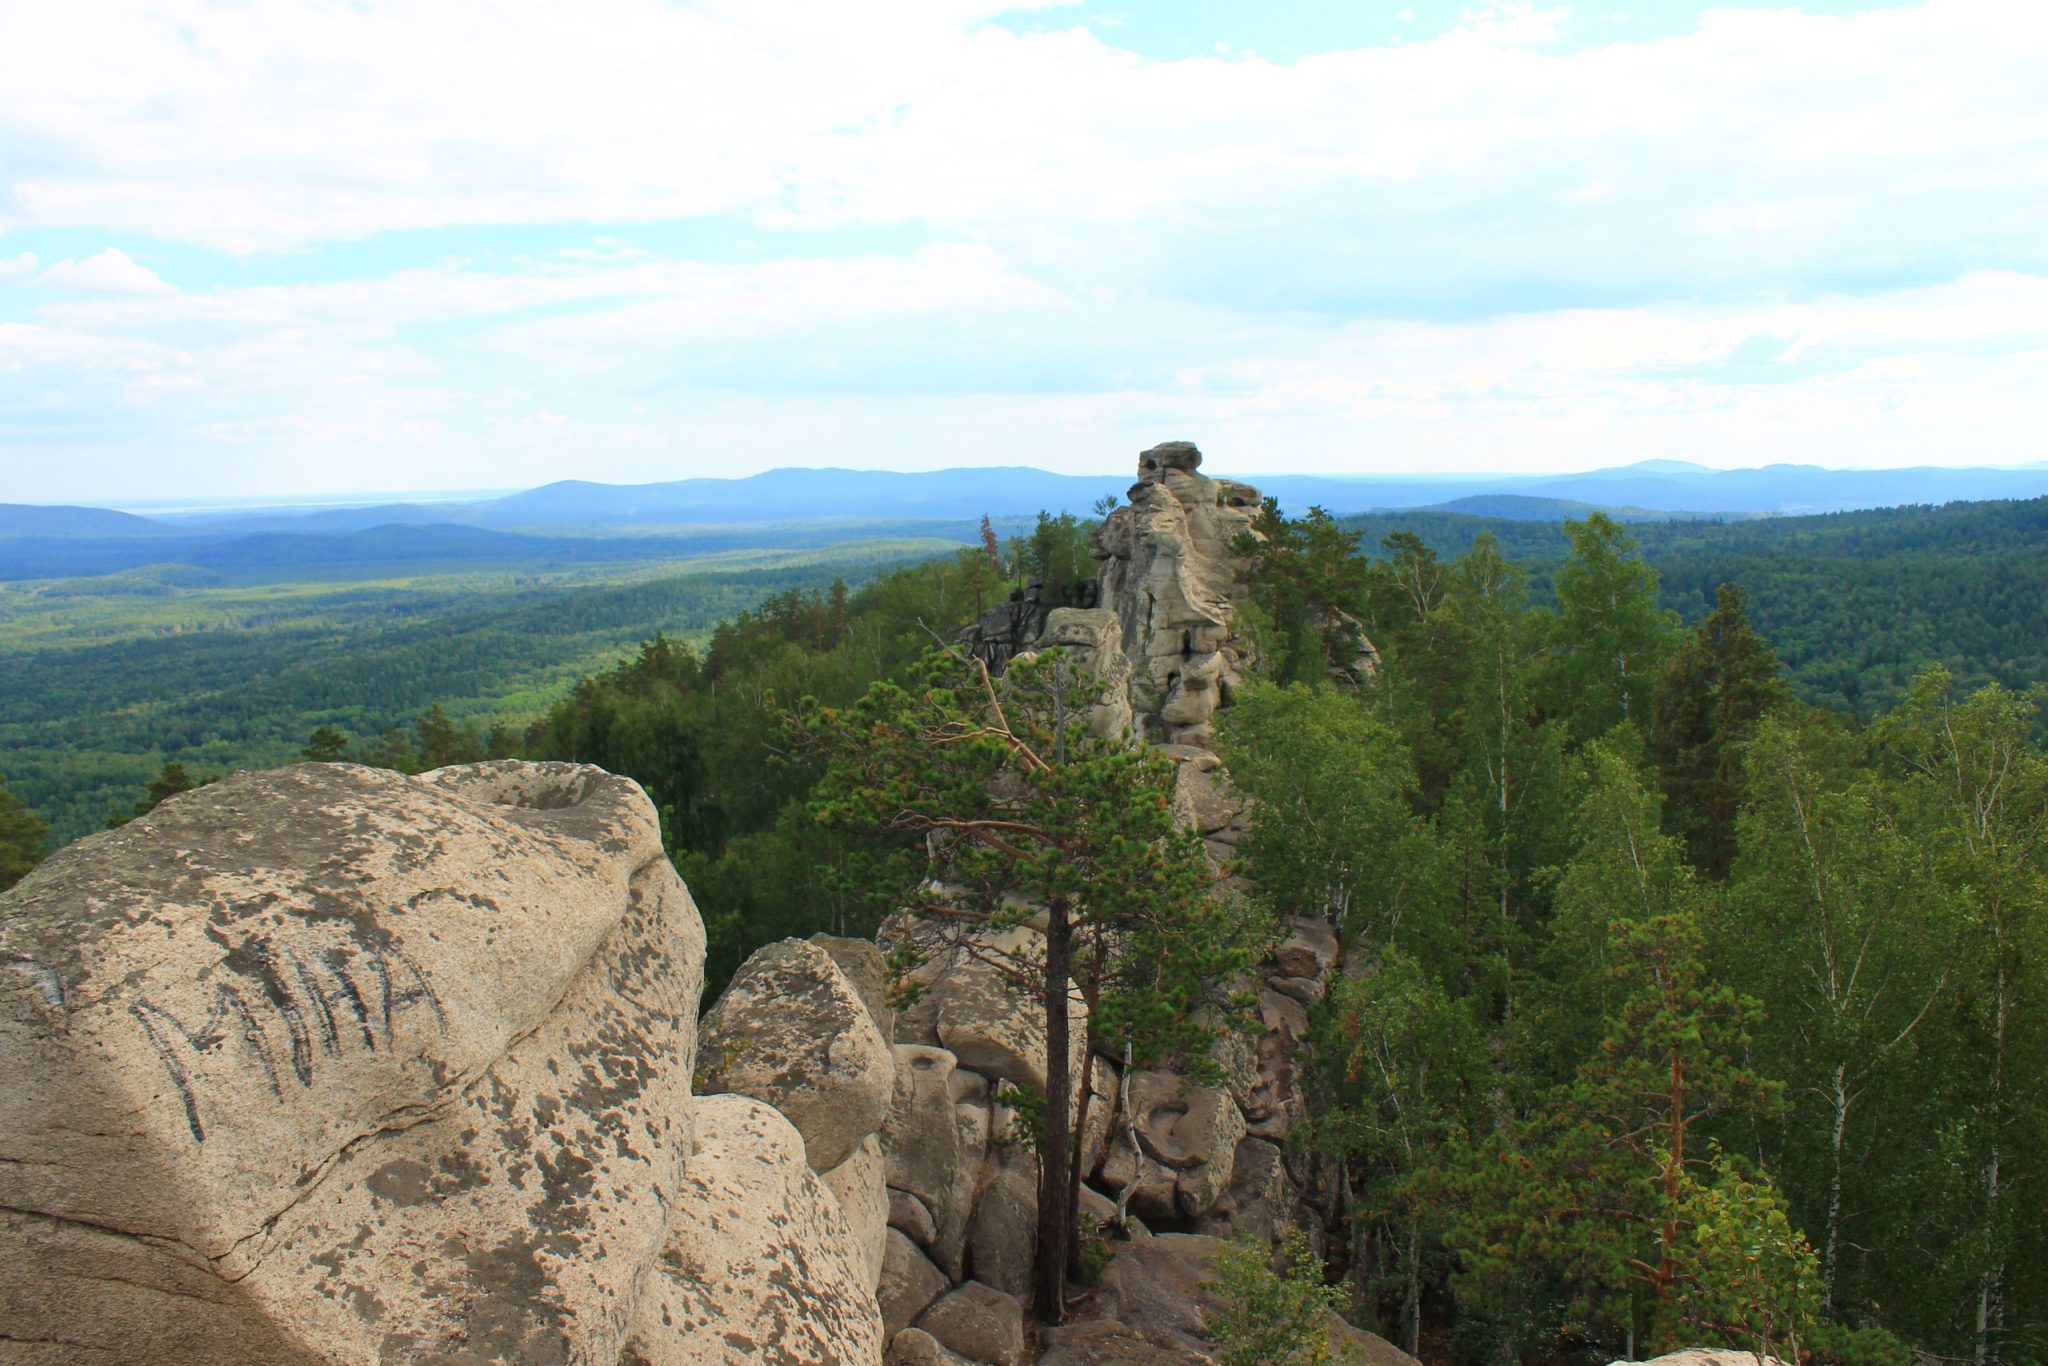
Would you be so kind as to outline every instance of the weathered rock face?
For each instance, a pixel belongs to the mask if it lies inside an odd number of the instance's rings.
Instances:
[[[616,1362],[625,1348],[647,1362],[725,1361],[687,1319],[832,1344],[827,1360],[879,1362],[882,1336],[866,1270],[836,1201],[807,1169],[797,1135],[765,1106],[690,1100],[704,933],[688,894],[662,855],[653,807],[634,784],[583,766],[501,763],[420,776],[318,764],[233,779],[169,800],[146,818],[62,851],[0,902],[0,1288],[0,1338],[51,1343],[63,1362]],[[672,1269],[724,1257],[791,1267],[785,1296],[716,1279],[679,1290]]]
[[[1102,738],[1125,736],[1132,731],[1131,693],[1132,667],[1124,652],[1121,622],[1113,609],[1099,607],[1087,609],[1063,608],[1050,612],[1036,649],[1060,648],[1073,654],[1102,688],[1101,697],[1091,711],[1089,734]]]
[[[1116,1192],[1135,1186],[1130,1204],[1142,1217],[1168,1219],[1199,1215],[1207,1211],[1231,1184],[1238,1142],[1245,1136],[1248,1124],[1238,1104],[1226,1089],[1195,1085],[1173,1072],[1147,1071],[1134,1074],[1128,1087],[1130,1112],[1119,1125],[1103,1167],[1103,1183]]]
[[[916,1326],[946,1348],[969,1361],[991,1366],[1021,1366],[1027,1359],[1022,1309],[1017,1299],[978,1282],[969,1282],[939,1299],[920,1316]]]
[[[1214,1258],[1223,1246],[1216,1238],[1171,1233],[1127,1246],[1111,1262],[1099,1291],[1080,1313],[1092,1322],[1051,1335],[1053,1346],[1042,1360],[1076,1366],[1115,1362],[1211,1362],[1208,1322],[1219,1307],[1218,1292],[1210,1280]],[[1333,1340],[1343,1343],[1358,1359],[1376,1366],[1419,1366],[1416,1360],[1376,1335],[1357,1329],[1330,1314],[1329,1325]]]
[[[894,1011],[888,1002],[888,966],[874,941],[821,934],[812,935],[809,942],[829,955],[868,1009],[882,1037],[888,1040],[893,1030]]]
[[[1168,442],[1142,453],[1127,505],[1108,514],[1091,548],[1100,563],[1101,602],[1119,616],[1123,651],[1131,667],[1130,703],[1148,739],[1207,745],[1210,717],[1237,684],[1245,646],[1233,633],[1235,574],[1233,541],[1250,529],[1261,504],[1256,488],[1199,475],[1200,453],[1190,442]]]
[[[1049,618],[1062,610],[1091,609],[1098,605],[1100,582],[1092,580],[1052,590],[1038,581],[1012,592],[1007,600],[986,611],[955,637],[965,650],[996,672],[1010,659],[1030,648],[1046,632]]]
[[[877,1137],[870,1134],[842,1163],[820,1175],[825,1186],[831,1191],[848,1226],[854,1248],[863,1268],[865,1285],[870,1292],[878,1288],[885,1248],[885,1236],[890,1214],[890,1196],[886,1181],[885,1164]]]
[[[804,1140],[776,1110],[749,1097],[721,1094],[692,1102],[698,1142],[678,1194],[675,1216],[624,1360],[654,1366],[752,1366],[763,1361],[879,1363],[883,1357],[884,1329],[870,1271],[839,1210],[807,1163]]]
[[[884,1262],[878,1297],[886,1333],[892,1337],[899,1333],[954,1283],[893,1226],[886,1234]]]
[[[803,1135],[812,1166],[822,1172],[838,1165],[883,1124],[893,1085],[893,1062],[870,1008],[827,951],[815,943],[791,939],[759,950],[745,962],[700,1027],[699,1092],[747,1094],[777,1107]]]

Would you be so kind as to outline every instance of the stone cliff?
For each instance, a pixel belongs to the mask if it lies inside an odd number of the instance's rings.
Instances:
[[[1339,954],[1328,924],[1299,920],[1254,982],[1264,1034],[1219,1044],[1220,1083],[1093,1065],[1081,1214],[1115,1242],[1107,1276],[1066,1327],[1042,1333],[1024,1320],[1035,1222],[1036,1159],[1013,1134],[1012,1088],[1042,1086],[1044,1026],[975,952],[939,952],[916,970],[925,989],[910,1008],[892,1010],[882,947],[825,936],[763,948],[699,1021],[704,941],[696,906],[661,852],[654,809],[635,784],[584,766],[503,762],[408,777],[332,764],[235,777],[63,851],[0,903],[0,1362],[891,1363],[1196,1363],[1208,1360],[1201,1279],[1218,1237],[1274,1238],[1290,1222],[1317,1232],[1332,1212],[1329,1176],[1283,1140],[1304,1115],[1293,1059]],[[1200,475],[1195,447],[1172,442],[1142,455],[1138,483],[1097,534],[1098,586],[1074,605],[1037,604],[967,638],[985,659],[1062,646],[1107,684],[1093,727],[1154,742],[1180,762],[1176,812],[1204,836],[1224,896],[1247,817],[1210,747],[1212,717],[1238,683],[1248,647],[1234,630],[1235,538],[1251,528],[1257,491]],[[1373,1362],[1406,1361],[1378,1339],[1353,1335]]]

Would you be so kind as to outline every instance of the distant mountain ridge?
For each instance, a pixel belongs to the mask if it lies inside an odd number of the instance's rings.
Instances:
[[[0,539],[37,537],[59,539],[171,535],[174,529],[159,521],[129,513],[97,507],[0,503]]]
[[[1103,500],[1127,495],[1123,476],[1078,476],[1013,466],[914,472],[782,468],[742,478],[699,478],[631,486],[572,480],[467,503],[425,502],[146,517],[102,508],[0,504],[0,580],[115,573],[173,561],[241,575],[301,563],[312,569],[373,562],[638,560],[677,550],[812,547],[889,535],[970,541],[983,514],[1008,534],[1040,510],[1086,516]],[[1917,504],[2033,498],[2048,495],[2048,466],[1843,471],[1789,463],[1733,471],[1655,460],[1578,474],[1482,477],[1274,475],[1244,477],[1293,513],[1316,505],[1335,515],[1433,509],[1520,520],[1555,521],[1603,509],[1628,520],[1768,517]]]
[[[357,508],[180,518],[169,524],[192,528],[352,530],[387,524],[454,523],[504,530],[612,531],[837,518],[947,519],[1030,515],[1039,510],[1085,514],[1103,496],[1123,497],[1129,482],[1121,476],[1064,475],[1031,467],[1007,466],[904,472],[831,468],[780,468],[741,478],[703,477],[630,486],[569,479],[511,495],[467,503],[399,503]],[[1320,506],[1335,514],[1429,506],[1487,495],[1511,495],[1649,512],[1787,515],[1886,506],[2048,495],[2048,465],[2007,468],[1840,470],[1791,463],[1725,471],[1679,461],[1651,460],[1628,466],[1566,474],[1484,476],[1236,474],[1214,461],[1218,473],[1251,483],[1292,509]]]

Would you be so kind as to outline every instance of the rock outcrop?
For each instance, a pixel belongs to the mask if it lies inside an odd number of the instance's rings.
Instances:
[[[1179,1071],[1152,1069],[1126,1077],[1098,1058],[1088,1074],[1092,1098],[1082,1133],[1083,1220],[1117,1238],[1110,1276],[1088,1311],[1105,1320],[1047,1334],[1046,1361],[1206,1361],[1195,1279],[1213,1242],[1196,1234],[1273,1239],[1298,1223],[1319,1247],[1329,1196],[1318,1159],[1280,1146],[1306,1108],[1294,1078],[1294,1058],[1338,956],[1338,937],[1326,922],[1301,920],[1245,987],[1257,996],[1262,1032],[1223,1035],[1215,1052],[1224,1080],[1209,1086]],[[882,1294],[892,1330],[902,1327],[905,1360],[962,1351],[960,1343],[920,1332],[928,1305],[1028,1290],[1036,1214],[1036,1159],[1005,1144],[1008,1087],[1043,1088],[1045,1033],[1035,1000],[1016,983],[1031,976],[1041,943],[1027,923],[960,947],[901,920],[884,929],[884,949],[919,948],[926,956],[906,981],[916,999],[895,1015],[896,1089],[880,1140],[888,1172],[890,1240]],[[1178,762],[1174,807],[1178,822],[1201,835],[1222,897],[1250,891],[1234,867],[1250,816],[1212,749],[1214,715],[1239,684],[1250,648],[1234,627],[1242,537],[1256,534],[1257,490],[1199,474],[1200,454],[1190,443],[1170,442],[1143,453],[1128,505],[1109,514],[1092,543],[1100,568],[1098,603],[1041,610],[1034,595],[1020,596],[961,637],[992,668],[1059,647],[1103,685],[1088,725],[1094,735],[1145,740]],[[1078,1008],[1070,1022],[1079,1066],[1086,1019]],[[1155,1313],[1136,1286],[1162,1276]],[[1169,1330],[1149,1320],[1178,1314]]]
[[[833,1341],[836,1360],[879,1362],[882,1327],[840,1205],[809,1170],[794,1131],[770,1110],[691,1099],[704,940],[698,912],[662,852],[654,809],[635,784],[583,766],[499,763],[412,777],[348,766],[311,765],[231,779],[169,800],[146,817],[63,850],[0,901],[0,1264],[0,1340],[50,1346],[33,1360],[77,1362],[615,1362],[628,1345],[647,1361],[719,1361],[684,1313]],[[749,1246],[831,1286],[836,1275],[858,1290],[767,1302],[678,1298],[673,1269],[733,1254],[739,1210],[772,1222]]]
[[[695,905],[663,855],[653,806],[631,782],[579,765],[492,763],[409,777],[340,764],[229,778],[62,852],[0,904],[0,1340],[50,1362],[324,1363],[421,1360],[705,1366],[755,1362],[1022,1366],[1036,1344],[1052,1364],[1211,1361],[1204,1309],[1211,1235],[1275,1239],[1292,1223],[1318,1236],[1331,1205],[1326,1172],[1283,1141],[1305,1113],[1294,1061],[1340,953],[1330,925],[1302,919],[1241,987],[1257,1000],[1261,1027],[1218,1039],[1219,1081],[1086,1059],[1087,1012],[1075,992],[1069,1029],[1089,1108],[1079,1124],[1083,1224],[1117,1254],[1077,1322],[1033,1340],[1023,1322],[1036,1234],[1038,1168],[1019,1096],[1045,1087],[1045,1026],[1027,982],[1042,969],[1043,938],[1028,922],[963,943],[939,938],[905,982],[891,982],[884,954],[918,943],[919,927],[899,917],[876,943],[824,936],[769,945],[750,958],[698,1023],[705,940]],[[1251,818],[1212,749],[1213,722],[1249,661],[1234,624],[1238,539],[1253,528],[1257,490],[1204,476],[1187,442],[1145,451],[1136,486],[1096,535],[1100,579],[1083,592],[1018,595],[962,638],[991,665],[1059,647],[1103,684],[1091,731],[1150,742],[1179,763],[1174,810],[1205,842],[1219,898],[1248,892],[1234,864]]]
[[[1090,551],[1100,563],[1101,605],[1116,613],[1122,628],[1121,651],[1130,662],[1130,704],[1146,739],[1206,745],[1211,735],[1210,718],[1238,684],[1248,648],[1234,630],[1237,561],[1233,546],[1240,535],[1251,531],[1262,501],[1252,486],[1200,475],[1201,454],[1194,444],[1178,440],[1153,447],[1139,456],[1138,482],[1131,487],[1126,505],[1111,512],[1098,530]]]

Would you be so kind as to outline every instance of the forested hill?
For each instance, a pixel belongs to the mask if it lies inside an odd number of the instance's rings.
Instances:
[[[1969,685],[1993,680],[2022,690],[2048,678],[2048,498],[1919,506],[1734,522],[1680,521],[1630,523],[1629,530],[1662,580],[1662,602],[1692,622],[1708,613],[1720,583],[1737,581],[1749,592],[1753,620],[1776,646],[1790,683],[1803,700],[1872,714],[1897,702],[1916,668],[1937,661]],[[1563,523],[1476,517],[1442,512],[1402,512],[1339,519],[1373,551],[1394,532],[1411,531],[1447,560],[1463,554],[1484,531],[1531,571],[1533,599],[1550,601],[1550,577],[1569,549]]]

